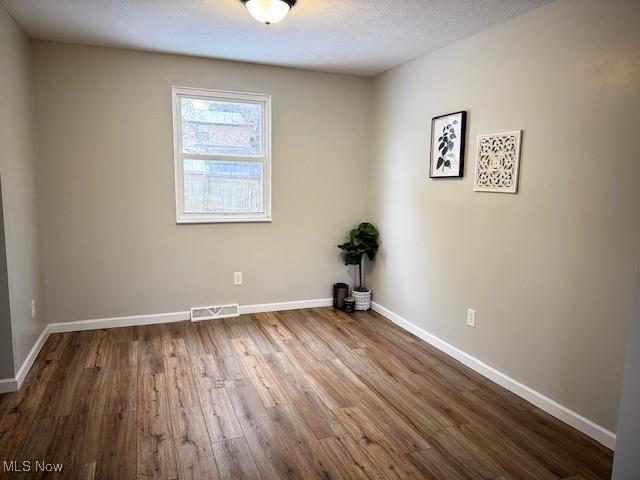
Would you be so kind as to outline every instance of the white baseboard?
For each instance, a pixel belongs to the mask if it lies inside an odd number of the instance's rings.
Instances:
[[[319,299],[296,301],[283,302],[263,304],[249,305],[239,307],[240,314],[250,314],[255,313],[279,311],[322,307],[331,306],[333,300],[329,297],[324,299]]]
[[[5,379],[0,379],[0,394],[5,393],[13,392],[17,390],[18,389],[17,385],[16,380],[15,378],[9,378]]]
[[[15,378],[16,382],[16,390],[19,389],[45,343],[49,335],[49,324],[43,330],[18,371]]]
[[[15,377],[6,379],[0,379],[0,393],[5,393],[17,391],[19,389],[45,343],[49,335],[49,325],[45,326],[17,373]]]
[[[49,324],[50,333],[57,333],[79,331],[102,329],[133,326],[137,326],[185,321],[190,319],[190,311],[184,311],[182,312],[177,312],[158,314],[128,316],[122,317],[115,317],[68,322],[56,323]]]
[[[399,326],[413,334],[487,378],[526,400],[544,411],[582,432],[610,449],[615,449],[616,435],[612,432],[540,393],[486,364],[480,360],[415,325],[376,302],[372,302],[372,309]]]

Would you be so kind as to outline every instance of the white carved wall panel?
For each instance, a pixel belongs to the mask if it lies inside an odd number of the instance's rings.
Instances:
[[[488,192],[517,193],[520,155],[521,130],[478,136],[476,159],[476,167],[474,187],[474,191]]]

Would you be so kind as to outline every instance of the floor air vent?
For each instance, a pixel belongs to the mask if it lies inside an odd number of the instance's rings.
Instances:
[[[204,307],[197,307],[191,308],[191,321],[194,322],[212,319],[218,319],[222,318],[235,317],[239,316],[239,304],[233,304],[231,305],[210,306]]]

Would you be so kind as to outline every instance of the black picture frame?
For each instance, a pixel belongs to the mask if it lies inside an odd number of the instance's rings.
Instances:
[[[466,138],[466,123],[467,111],[459,111],[438,116],[432,118],[431,127],[430,159],[429,164],[429,179],[463,178],[464,174],[464,166]],[[452,117],[452,122],[459,119],[460,128],[459,135],[455,135],[453,141],[455,149],[455,140],[459,138],[459,149],[455,152],[451,152],[446,144],[444,152],[438,148],[442,143],[442,141],[437,147],[434,141],[436,137],[436,125],[442,125],[442,121],[448,117]],[[458,153],[457,163],[458,167],[458,171],[446,171],[446,155],[452,153]],[[442,174],[434,174],[442,168]],[[448,123],[446,128],[451,125]],[[434,158],[436,163],[434,165]],[[439,166],[438,162],[441,162]]]

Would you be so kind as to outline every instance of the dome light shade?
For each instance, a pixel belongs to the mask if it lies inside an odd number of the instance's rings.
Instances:
[[[268,25],[279,22],[288,14],[290,10],[295,4],[297,0],[241,0],[251,15],[257,20]]]

